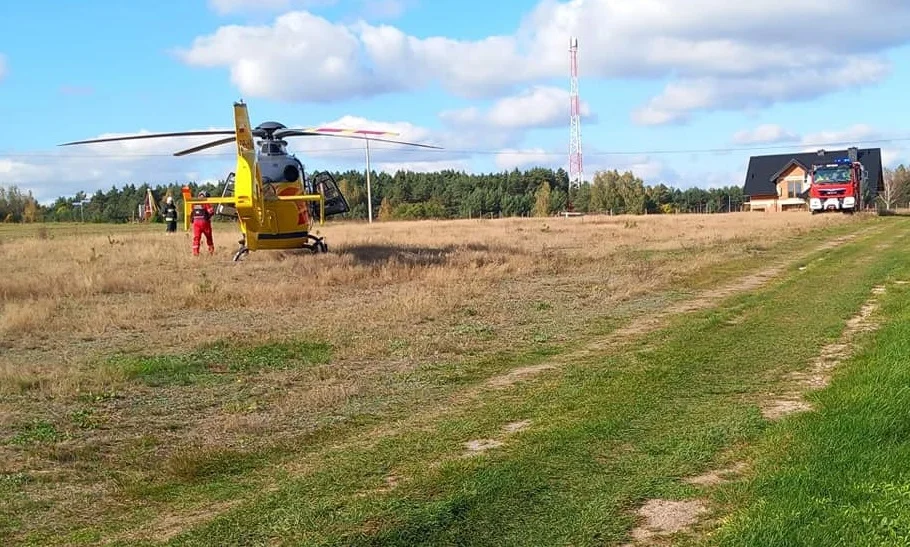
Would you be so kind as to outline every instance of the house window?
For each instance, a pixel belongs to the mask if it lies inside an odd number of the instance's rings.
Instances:
[[[797,198],[799,193],[803,192],[803,183],[800,181],[787,181],[787,198]]]

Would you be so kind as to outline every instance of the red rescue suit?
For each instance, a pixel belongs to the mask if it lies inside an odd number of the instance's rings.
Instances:
[[[214,248],[211,219],[214,213],[214,207],[210,204],[195,204],[192,209],[193,231],[193,244],[192,249],[193,255],[199,255],[201,241],[201,237],[205,235],[210,255],[214,253]]]

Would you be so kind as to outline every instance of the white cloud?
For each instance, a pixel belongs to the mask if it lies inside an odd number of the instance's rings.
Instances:
[[[366,143],[363,139],[314,136],[288,137],[290,151],[296,153],[310,170],[307,162],[321,164],[313,167],[321,170],[329,168],[326,164],[338,164],[357,165],[359,169],[364,167],[366,148]],[[381,137],[391,139],[424,144],[441,145],[441,136],[437,133],[425,128],[406,122],[386,122],[370,120],[362,117],[348,115],[337,119],[323,122],[318,126],[352,129],[365,129],[396,132],[398,136]],[[371,159],[373,163],[400,161],[427,161],[441,158],[438,151],[421,149],[398,144],[370,141]]]
[[[619,167],[616,167],[621,171],[630,171],[643,180],[650,184],[666,183],[671,180],[675,180],[679,177],[676,171],[660,161],[646,157],[637,161],[623,162],[619,162]]]
[[[763,124],[751,130],[742,130],[735,133],[733,137],[733,142],[737,144],[749,145],[752,144],[769,144],[799,141],[798,135],[785,129],[779,125],[773,124]]]
[[[439,172],[445,170],[451,170],[469,172],[471,171],[471,163],[467,160],[457,160],[453,161],[445,160],[440,161],[423,161],[381,162],[375,165],[370,166],[378,171],[393,174],[399,171],[424,172]]]
[[[746,145],[757,144],[772,144],[790,142],[803,151],[816,151],[819,147],[840,148],[851,146],[868,147],[880,147],[879,140],[883,145],[893,136],[888,132],[880,130],[868,124],[861,123],[840,129],[818,131],[802,135],[787,130],[779,125],[773,124],[767,124],[761,125],[751,130],[743,130],[734,134],[733,143]]]
[[[906,165],[910,156],[906,147],[902,146],[898,147],[890,147],[882,149],[882,161],[883,167],[888,167],[893,168],[900,164],[904,164]]]
[[[820,146],[826,145],[828,149],[843,149],[853,145],[862,148],[876,147],[881,148],[882,162],[883,167],[895,167],[899,164],[910,162],[910,151],[904,141],[887,141],[896,136],[893,132],[882,131],[867,124],[856,124],[842,129],[821,131],[805,135],[801,140],[803,151],[812,152],[818,150]]]
[[[326,101],[415,89],[437,82],[452,92],[467,98],[491,97],[516,87],[567,77],[569,36],[579,37],[580,78],[628,78],[671,79],[664,92],[645,103],[633,118],[640,123],[657,124],[684,121],[695,111],[765,107],[776,102],[806,99],[878,82],[888,74],[890,66],[881,52],[910,40],[910,3],[887,0],[765,0],[761,5],[723,0],[644,0],[632,3],[626,0],[541,0],[511,34],[466,41],[441,36],[417,37],[389,25],[337,24],[304,12],[286,13],[271,25],[254,27],[224,26],[208,37],[200,37],[181,57],[192,65],[230,67],[232,78],[244,95],[296,100]],[[283,45],[274,51],[250,46],[263,42]],[[853,24],[845,14],[863,13],[863,24]],[[304,76],[304,71],[288,71],[293,66],[311,67]],[[800,21],[796,28],[781,21]]]
[[[471,126],[484,125],[501,129],[516,130],[534,128],[548,128],[566,126],[569,120],[570,102],[569,90],[550,86],[535,86],[519,94],[503,98],[495,102],[485,114],[475,107],[442,112],[440,116],[444,121],[456,126]],[[594,120],[589,103],[582,100],[579,106],[582,119],[590,122]]]
[[[306,12],[293,12],[279,17],[274,26],[223,26],[212,36],[197,38],[190,50],[178,53],[184,61],[192,65],[205,67],[231,66],[231,81],[248,97],[269,97],[287,100],[304,100],[327,101],[338,98],[372,94],[392,89],[380,77],[362,65],[359,40],[352,31]],[[281,47],[261,47],[270,43]]]
[[[661,160],[648,155],[638,154],[625,154],[623,155],[591,155],[585,159],[584,167],[586,179],[592,180],[598,171],[615,170],[621,173],[630,171],[649,185],[663,184],[676,186],[683,182],[680,173]]]
[[[742,186],[746,163],[743,163],[742,170],[729,168],[716,164],[705,169],[704,157],[696,158],[691,162],[681,164],[682,168],[671,165],[657,155],[631,155],[617,156],[593,156],[585,163],[586,178],[591,180],[597,171],[614,169],[621,173],[629,171],[643,180],[646,185],[655,185],[662,184],[679,189]]]
[[[18,186],[23,189],[32,191],[36,199],[43,202],[82,191],[90,193],[130,183],[141,184],[146,181],[151,184],[180,183],[208,178],[222,178],[234,169],[232,151],[228,146],[180,158],[171,155],[176,151],[213,140],[218,136],[148,139],[81,145],[17,154],[0,154],[0,184]],[[106,133],[93,138],[115,137],[123,134]]]
[[[395,132],[400,134],[389,139],[440,146],[442,150],[428,149],[375,141],[370,142],[371,160],[376,168],[381,165],[394,167],[404,165],[420,166],[420,170],[428,170],[430,165],[435,166],[432,170],[449,169],[466,169],[477,151],[494,150],[515,146],[521,136],[519,132],[489,128],[481,125],[466,127],[448,127],[440,129],[431,129],[402,121],[393,122],[372,120],[351,115],[324,122],[319,126],[359,129],[371,129]],[[365,161],[365,141],[358,139],[345,139],[316,136],[294,138],[288,146],[291,151],[297,152],[311,163],[351,166],[362,169]]]
[[[644,106],[633,113],[633,120],[644,125],[657,125],[688,121],[694,111],[728,109],[744,109],[770,106],[774,103],[815,98],[825,93],[879,81],[887,75],[888,65],[883,61],[872,58],[856,58],[847,59],[842,66],[832,69],[806,69],[782,70],[776,75],[761,75],[745,77],[705,77],[697,79],[686,79],[668,84],[662,94],[652,99]]]
[[[853,142],[868,140],[876,140],[886,138],[882,132],[867,124],[857,124],[840,130],[832,130],[816,132],[805,135],[801,140],[802,145],[808,147],[807,149],[812,151],[816,150],[815,146],[828,144],[829,146],[846,145],[852,145]]]
[[[530,149],[505,149],[496,154],[494,161],[495,165],[502,170],[512,170],[516,168],[521,169],[538,166],[543,167],[564,168],[567,161],[567,154],[557,155],[547,151],[542,148],[532,148]]]
[[[652,185],[662,183],[670,185],[675,184],[682,180],[680,174],[664,162],[647,155],[603,155],[595,151],[587,156],[584,164],[585,180],[592,181],[597,172],[602,171],[616,170],[621,173],[631,171],[646,183]],[[496,154],[494,161],[497,168],[502,170],[523,169],[539,167],[568,170],[568,155],[566,151],[550,150],[539,147],[532,148],[513,148],[505,149]]]
[[[667,179],[672,186],[683,190],[691,188],[717,188],[733,186],[743,187],[744,176],[746,169],[745,163],[741,170],[694,171],[681,173],[676,173],[674,170],[674,175]]]

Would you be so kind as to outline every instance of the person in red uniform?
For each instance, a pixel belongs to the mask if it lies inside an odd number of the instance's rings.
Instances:
[[[193,232],[193,244],[192,251],[194,256],[198,256],[200,252],[201,237],[205,235],[210,255],[214,253],[214,248],[211,219],[214,213],[214,207],[210,204],[194,204],[192,210]],[[199,192],[198,198],[205,198],[209,197],[208,192]]]

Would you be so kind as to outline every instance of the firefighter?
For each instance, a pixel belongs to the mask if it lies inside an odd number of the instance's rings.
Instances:
[[[166,200],[166,204],[162,211],[166,225],[166,233],[176,233],[177,227],[177,208],[174,204],[172,196],[167,196]]]
[[[198,256],[200,252],[201,238],[204,234],[208,245],[209,254],[214,254],[214,248],[211,219],[214,213],[214,207],[210,204],[194,204],[192,210],[193,230],[193,244],[192,251],[194,256]],[[209,198],[209,193],[203,191],[198,194],[198,198]]]

